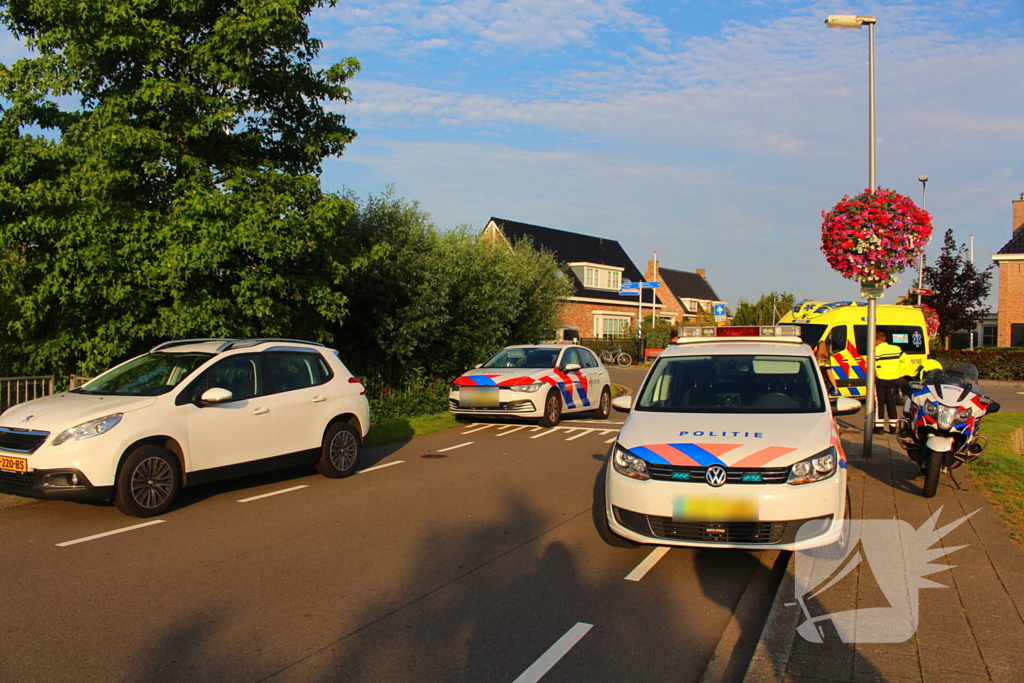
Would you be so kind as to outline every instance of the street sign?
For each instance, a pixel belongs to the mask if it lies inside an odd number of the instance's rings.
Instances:
[[[719,304],[714,304],[713,309],[715,320],[717,322],[722,322],[726,321],[727,315],[727,309],[726,304],[718,303]]]
[[[884,288],[876,286],[864,285],[861,286],[860,295],[862,299],[878,299],[883,297],[884,293]]]
[[[646,289],[660,288],[661,282],[644,282],[640,284],[641,288]]]
[[[622,289],[618,292],[620,295],[624,295],[628,296],[631,295],[639,296],[641,291],[640,289]]]
[[[914,293],[926,296],[933,295],[933,290],[928,288],[918,288],[914,290]]]
[[[633,289],[639,289],[640,283],[638,282],[624,282],[620,284],[620,289],[624,290]]]

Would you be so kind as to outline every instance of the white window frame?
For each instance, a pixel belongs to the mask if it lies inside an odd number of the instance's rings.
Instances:
[[[605,312],[595,311],[593,314],[593,321],[594,336],[597,338],[605,338],[606,335],[617,335],[622,338],[633,322],[634,318],[632,315],[615,312]],[[617,331],[609,331],[606,324],[613,321],[616,323],[613,327],[618,328]]]
[[[571,262],[567,265],[573,268],[578,276],[582,273],[582,280],[585,288],[607,291],[619,291],[621,287],[624,268],[586,262]]]

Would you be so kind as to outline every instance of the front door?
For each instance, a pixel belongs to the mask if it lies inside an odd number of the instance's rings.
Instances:
[[[258,353],[229,356],[212,366],[198,378],[189,384],[182,396],[185,406],[192,470],[203,470],[271,457],[274,413],[273,408],[274,398],[267,393]],[[226,389],[232,392],[233,400],[225,404],[204,406],[196,402],[203,392],[214,387]]]

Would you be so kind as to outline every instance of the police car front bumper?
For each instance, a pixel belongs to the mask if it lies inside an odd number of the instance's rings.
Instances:
[[[635,542],[673,546],[797,550],[828,545],[839,540],[845,516],[846,492],[846,471],[843,467],[826,480],[807,484],[726,484],[717,488],[700,483],[633,479],[619,473],[609,464],[606,480],[606,515],[610,529],[616,534]],[[675,516],[678,499],[688,497],[711,498],[756,508],[756,517],[726,522],[711,522],[680,519]]]

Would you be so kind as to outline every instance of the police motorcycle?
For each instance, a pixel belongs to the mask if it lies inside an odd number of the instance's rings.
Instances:
[[[940,475],[944,470],[955,484],[961,488],[952,473],[955,469],[976,459],[987,445],[988,438],[979,434],[981,419],[987,414],[998,412],[1000,405],[980,392],[977,369],[973,364],[951,363],[944,368],[930,370],[918,381],[904,383],[901,388],[906,398],[904,417],[897,421],[897,438],[909,457],[919,465],[925,478],[923,495],[928,498],[936,496]]]

